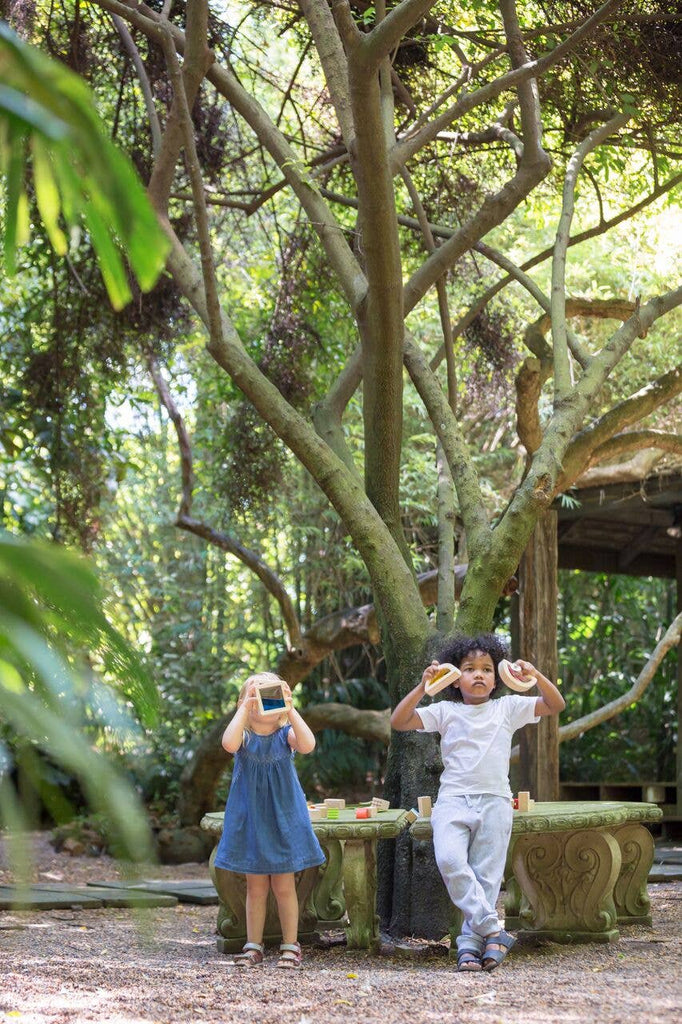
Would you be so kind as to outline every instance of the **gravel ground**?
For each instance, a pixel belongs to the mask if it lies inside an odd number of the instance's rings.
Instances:
[[[494,972],[472,975],[456,974],[442,946],[414,942],[414,950],[375,956],[337,946],[306,950],[302,972],[276,971],[273,952],[269,952],[265,968],[244,972],[231,968],[215,947],[215,907],[180,906],[136,913],[126,910],[0,912],[0,1022],[19,1021],[23,1024],[62,1024],[79,1021],[119,1024],[225,1021],[229,1024],[337,1024],[362,1021],[390,1024],[455,1024],[573,1024],[670,1024],[679,1020],[682,1003],[682,881],[650,886],[654,917],[653,929],[625,928],[619,943],[608,945],[562,946],[551,943],[517,946],[505,964]],[[55,854],[43,836],[34,836],[32,879],[78,882],[122,877],[116,863],[105,857],[94,859]],[[204,864],[149,868],[148,876],[176,878],[207,877]],[[0,846],[0,884],[12,877]]]

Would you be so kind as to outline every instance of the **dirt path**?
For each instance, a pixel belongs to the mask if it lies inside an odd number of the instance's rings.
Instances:
[[[375,956],[338,947],[306,951],[304,970],[295,974],[275,970],[272,953],[265,968],[242,973],[230,967],[215,949],[215,907],[180,906],[135,914],[127,910],[0,912],[0,1023],[57,1024],[82,1021],[120,1024],[223,1021],[229,1024],[358,1024],[358,1020],[386,1024],[455,1024],[572,1024],[673,1024],[682,1005],[682,881],[651,886],[655,927],[624,930],[618,944],[563,947],[552,943],[518,948],[496,972],[474,975],[457,974],[439,947],[427,947],[421,957]],[[115,862],[54,854],[42,838],[37,847],[34,879],[46,873],[74,882],[119,877]],[[154,877],[206,877],[202,864],[153,869]],[[7,881],[9,873],[0,853],[0,882]]]

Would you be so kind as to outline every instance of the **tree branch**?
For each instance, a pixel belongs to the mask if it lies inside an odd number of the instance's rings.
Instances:
[[[630,114],[618,114],[605,124],[596,129],[577,147],[567,166],[563,190],[562,210],[557,230],[552,265],[551,308],[554,360],[554,402],[556,406],[566,399],[572,388],[571,372],[568,352],[566,322],[566,293],[565,288],[566,256],[575,201],[575,189],[578,175],[585,158],[607,138],[630,120]]]
[[[513,89],[532,79],[539,77],[570,53],[606,19],[611,10],[619,4],[621,0],[609,0],[600,8],[570,36],[544,57],[527,63],[503,75],[472,93],[465,95],[440,115],[416,132],[400,141],[394,154],[395,166],[405,163],[427,144],[435,139],[441,130],[479,105],[490,102],[504,91]]]
[[[564,491],[594,463],[598,450],[604,452],[598,461],[615,456],[615,450],[607,447],[617,435],[624,436],[622,432],[628,427],[639,422],[666,402],[682,394],[682,365],[678,365],[634,394],[615,405],[602,416],[576,434],[567,448],[563,462],[563,471],[557,483],[557,491]]]
[[[192,451],[189,436],[182,416],[172,396],[155,358],[150,356],[148,360],[148,366],[161,402],[173,423],[178,441],[181,463],[182,495],[176,521],[177,526],[200,537],[237,558],[257,575],[268,591],[277,601],[287,630],[290,649],[299,650],[301,643],[301,628],[291,600],[279,577],[263,562],[259,555],[244,546],[233,537],[192,518],[191,513],[193,485]]]

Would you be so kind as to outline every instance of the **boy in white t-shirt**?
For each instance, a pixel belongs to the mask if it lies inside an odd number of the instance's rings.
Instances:
[[[440,653],[442,660],[458,667],[463,674],[443,692],[446,699],[416,710],[425,693],[425,686],[438,671],[439,663],[434,661],[424,672],[420,683],[395,707],[390,724],[398,731],[440,732],[444,769],[432,818],[435,858],[451,898],[463,915],[463,927],[457,942],[459,971],[491,970],[500,964],[516,940],[500,927],[495,907],[503,876],[512,823],[512,796],[508,777],[512,735],[516,730],[545,716],[558,714],[566,705],[558,689],[529,662],[517,661],[525,674],[534,676],[540,696],[532,697],[516,694],[490,699],[499,682],[498,664],[508,654],[504,642],[492,633],[476,637],[460,637]]]

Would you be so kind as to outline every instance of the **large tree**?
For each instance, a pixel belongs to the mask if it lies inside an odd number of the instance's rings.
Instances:
[[[633,393],[605,391],[623,361],[660,319],[682,303],[682,288],[637,299],[568,296],[569,250],[581,240],[605,232],[674,187],[670,61],[653,74],[654,46],[679,23],[655,0],[636,11],[620,2],[526,4],[521,18],[513,0],[463,3],[403,0],[395,4],[308,0],[292,4],[243,4],[237,28],[222,24],[204,0],[189,0],[182,9],[122,0],[93,0],[79,15],[79,26],[92,17],[101,31],[110,14],[138,80],[134,87],[145,106],[150,140],[148,191],[170,243],[167,272],[206,328],[208,353],[314,481],[335,510],[367,570],[393,703],[409,689],[446,634],[490,628],[496,606],[537,524],[557,496],[593,464],[643,448],[680,451],[679,436],[634,428],[679,394],[682,378],[672,353],[664,372]],[[312,238],[309,267],[324,265],[353,325],[354,342],[341,369],[312,409],[288,395],[231,307],[220,257],[226,210],[238,217],[258,210],[284,190],[297,228]],[[492,521],[462,425],[471,398],[467,380],[458,379],[461,331],[471,325],[485,335],[487,303],[511,280],[522,284],[539,308],[520,341],[516,386],[517,430],[528,456],[504,508]],[[436,625],[429,619],[401,515],[401,458],[406,370],[440,446],[434,477],[442,534]],[[279,599],[290,639],[285,661],[291,679],[304,677],[325,647],[301,631],[286,587],[258,555],[192,513],[194,483],[190,438],[154,357],[149,368],[178,430],[184,469],[178,525],[222,546],[249,564]],[[382,885],[382,910],[395,931],[413,933],[434,919],[430,873],[413,866],[408,839],[400,842]],[[408,806],[437,786],[438,756],[434,739],[400,733],[391,744],[385,792],[394,804]],[[542,193],[554,243],[512,259],[523,237],[520,211]],[[473,258],[501,268],[505,274],[461,312],[461,282]],[[206,107],[225,117],[224,147],[245,146],[216,170],[206,154]],[[584,169],[600,207],[598,224],[573,232],[579,175]],[[249,30],[271,40],[273,54],[284,38],[299,56],[288,73],[262,53],[254,63]],[[362,467],[343,436],[347,409],[362,389]],[[453,518],[455,506],[465,534],[468,570],[455,604]],[[633,173],[617,208],[606,181],[618,166]],[[442,335],[437,346],[423,329],[423,311],[436,301]],[[570,325],[619,320],[617,330],[580,337]],[[195,232],[182,241],[175,228],[178,204],[192,212]],[[528,271],[550,259],[551,285],[547,292]],[[640,62],[629,59],[634,39]]]

